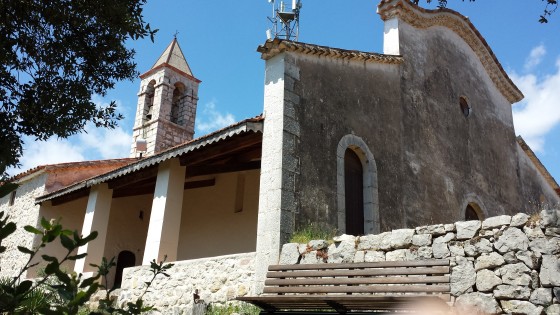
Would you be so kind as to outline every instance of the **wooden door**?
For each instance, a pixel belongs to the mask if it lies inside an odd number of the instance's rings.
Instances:
[[[353,150],[347,149],[345,152],[345,198],[346,234],[355,235],[364,235],[364,221],[363,188],[363,170],[361,162],[359,158]]]

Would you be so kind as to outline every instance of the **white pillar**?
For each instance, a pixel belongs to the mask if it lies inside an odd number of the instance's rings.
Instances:
[[[400,55],[401,53],[400,49],[399,28],[399,19],[396,17],[385,21],[384,24],[384,29],[383,52],[384,54],[395,55]]]
[[[160,164],[157,177],[148,231],[143,260],[142,265],[149,265],[151,260],[162,261],[165,255],[167,255],[167,261],[176,261],[179,239],[185,176],[185,167],[181,166],[178,159],[172,159]]]
[[[82,231],[84,237],[88,235],[93,231],[97,231],[98,235],[96,239],[83,246],[78,249],[78,254],[87,253],[86,257],[75,261],[74,272],[81,273],[95,271],[89,264],[100,264],[104,255],[105,244],[111,204],[113,191],[109,189],[107,183],[102,183],[91,188],[88,200]]]

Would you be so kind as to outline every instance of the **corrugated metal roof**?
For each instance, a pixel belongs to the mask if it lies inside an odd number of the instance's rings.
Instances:
[[[244,120],[232,125],[199,138],[190,141],[149,157],[144,158],[135,162],[114,170],[85,180],[45,195],[36,198],[36,203],[39,203],[57,198],[82,189],[88,188],[131,173],[159,164],[165,161],[188,153],[211,144],[226,140],[236,135],[249,132],[262,132],[264,119],[261,115],[256,117]]]

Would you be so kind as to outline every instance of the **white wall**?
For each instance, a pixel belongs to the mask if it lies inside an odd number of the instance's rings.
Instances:
[[[257,214],[260,170],[253,170],[244,172],[220,174],[215,177],[215,186],[184,190],[183,209],[177,260],[182,260],[255,251],[256,245]],[[239,212],[234,212],[238,178],[239,173],[245,175],[245,183],[243,201],[243,210]]]

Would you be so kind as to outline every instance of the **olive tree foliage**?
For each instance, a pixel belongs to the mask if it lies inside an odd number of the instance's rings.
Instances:
[[[548,23],[548,18],[557,10],[558,6],[558,0],[541,0],[544,6],[543,12],[539,17],[539,19],[538,19],[540,23]],[[438,7],[443,8],[447,7],[448,0],[437,0],[438,2]],[[413,3],[417,4],[421,1],[419,0],[413,0]],[[427,3],[431,3],[433,1],[431,0],[426,0]],[[475,0],[467,0],[470,2],[475,2]],[[463,2],[466,0],[462,0]]]
[[[107,90],[113,88],[117,81],[128,79],[132,80],[137,76],[136,65],[133,60],[135,51],[124,46],[128,39],[136,40],[149,36],[153,42],[155,31],[144,20],[142,13],[146,0],[0,0],[0,176],[8,166],[17,166],[22,153],[22,135],[34,136],[36,140],[45,140],[52,136],[64,138],[82,131],[87,122],[92,122],[95,126],[113,128],[122,116],[116,112],[115,101],[104,107],[97,106],[91,100],[93,94],[105,95]]]

